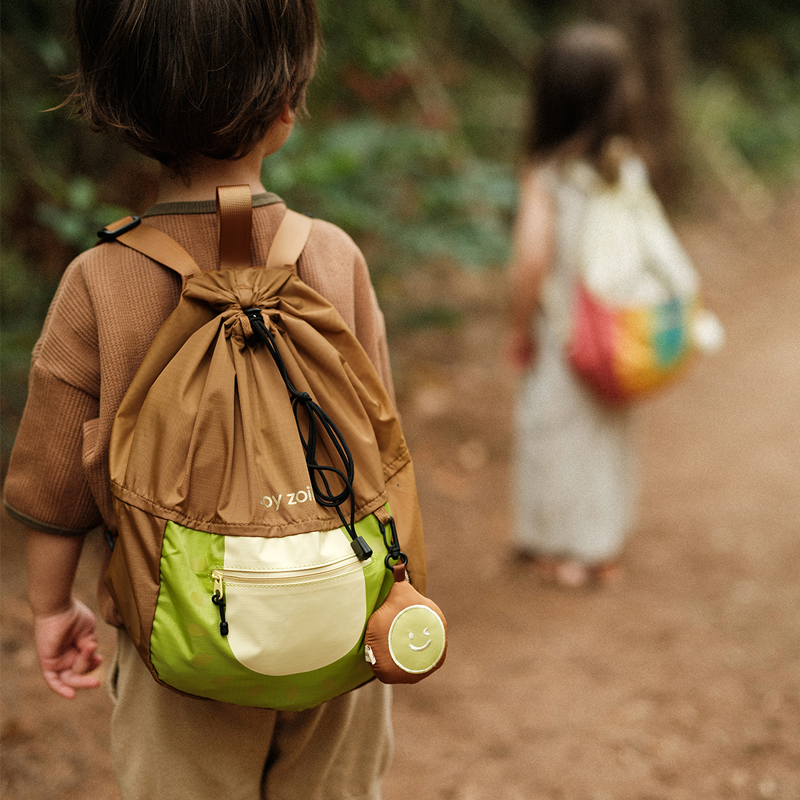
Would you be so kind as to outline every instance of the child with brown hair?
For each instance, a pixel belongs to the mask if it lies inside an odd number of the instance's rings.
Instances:
[[[220,185],[249,185],[253,195],[252,263],[262,264],[285,210],[284,202],[261,184],[261,161],[284,144],[304,103],[306,87],[313,74],[320,45],[319,23],[313,0],[77,0],[76,17],[80,62],[75,96],[92,126],[112,133],[161,164],[156,204],[141,216],[179,242],[203,270],[216,268],[218,259],[215,190]],[[72,594],[72,584],[86,533],[100,526],[116,531],[109,482],[108,449],[114,415],[154,336],[178,302],[181,287],[178,275],[128,248],[104,245],[81,254],[66,270],[33,353],[29,397],[10,462],[4,497],[8,512],[28,527],[29,597],[33,611],[36,647],[44,677],[51,689],[67,699],[99,683],[93,672],[100,664],[94,614]],[[122,800],[194,799],[206,796],[233,798],[377,798],[391,748],[390,689],[376,681],[305,712],[283,712],[236,706],[179,695],[155,683],[122,628],[109,678],[114,705],[111,735],[113,761]],[[345,232],[316,219],[298,265],[299,277],[331,302],[357,336],[392,394],[384,323],[362,254]],[[101,588],[100,607],[107,622],[119,624],[111,598]]]
[[[566,360],[565,349],[569,334],[583,213],[589,193],[619,181],[621,171],[632,165],[644,169],[636,154],[640,88],[631,54],[620,33],[608,26],[585,24],[562,31],[543,46],[534,74],[531,121],[526,164],[521,175],[514,258],[510,270],[510,332],[507,350],[512,365],[524,371],[515,414],[516,448],[514,498],[516,547],[544,578],[570,587],[608,581],[616,575],[618,557],[634,520],[636,471],[631,408],[606,405],[581,383]]]

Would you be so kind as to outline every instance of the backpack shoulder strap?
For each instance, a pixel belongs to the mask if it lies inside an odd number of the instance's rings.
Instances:
[[[116,222],[99,232],[101,242],[115,240],[165,266],[177,273],[181,278],[184,285],[189,278],[201,272],[200,268],[186,250],[174,239],[162,231],[145,223],[137,217],[128,216]]]
[[[134,216],[128,216],[109,225],[99,233],[101,243],[105,241],[117,241],[167,267],[180,275],[184,285],[189,278],[201,272],[200,268],[188,252],[174,238]],[[250,252],[251,206],[238,208],[235,197],[222,199],[220,215],[220,267],[250,266]],[[296,264],[306,244],[314,221],[309,217],[287,209],[276,233],[267,256],[266,268],[283,268],[296,271]],[[230,199],[234,201],[234,207],[228,211]]]
[[[267,258],[266,268],[279,268],[289,269],[296,272],[296,264],[305,246],[311,230],[313,219],[288,209],[282,219],[269,250]]]

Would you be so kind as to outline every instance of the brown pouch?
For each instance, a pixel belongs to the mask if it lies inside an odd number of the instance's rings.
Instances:
[[[383,604],[371,615],[367,625],[365,639],[365,656],[377,678],[384,683],[391,684],[403,683],[410,684],[418,682],[435,671],[444,663],[447,645],[446,620],[437,605],[419,593],[406,579],[405,565],[401,563],[393,568],[395,582]]]

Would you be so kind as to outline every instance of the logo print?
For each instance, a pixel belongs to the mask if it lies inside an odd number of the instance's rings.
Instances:
[[[315,497],[310,485],[303,490],[295,492],[288,492],[285,497],[285,505],[296,505],[311,501],[315,501]],[[259,504],[265,508],[279,510],[282,502],[284,502],[284,493],[276,495],[261,495]]]

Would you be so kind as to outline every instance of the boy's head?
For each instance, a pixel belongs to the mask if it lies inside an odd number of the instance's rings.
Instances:
[[[305,88],[313,75],[320,46],[319,24],[314,0],[76,0],[76,26],[80,58],[76,90],[82,112],[96,128],[113,131],[138,150],[180,173],[188,169],[197,155],[228,160],[249,153],[287,106],[293,110],[304,107]]]

